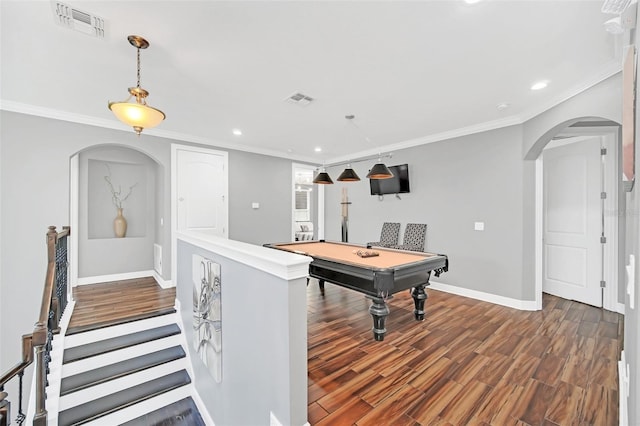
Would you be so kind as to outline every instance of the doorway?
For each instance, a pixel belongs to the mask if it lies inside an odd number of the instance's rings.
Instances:
[[[322,185],[317,185],[313,184],[314,175],[316,168],[308,165],[292,163],[292,229],[291,240],[295,241],[316,240],[324,237],[323,208],[324,204],[323,199],[324,194]]]
[[[589,138],[571,138],[551,141],[543,150],[543,263],[544,267],[543,282],[543,292],[595,306],[602,307],[602,292],[600,285],[603,269],[599,237],[602,233],[602,212],[599,194],[603,193],[600,162],[601,137],[591,137]]]
[[[175,286],[177,270],[177,243],[176,232],[182,232],[195,231],[224,238],[228,237],[228,152],[181,145],[172,144],[171,159],[171,212],[172,280]]]
[[[536,161],[536,283],[537,307],[542,308],[541,296],[543,291],[565,298],[619,312],[617,272],[618,219],[616,214],[607,214],[618,210],[618,160],[619,126],[590,126],[585,122],[566,128],[554,137]],[[585,151],[591,151],[589,157]]]

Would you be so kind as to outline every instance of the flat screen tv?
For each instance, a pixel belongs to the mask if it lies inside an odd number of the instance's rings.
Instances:
[[[370,179],[370,187],[371,195],[378,195],[391,194],[408,193],[410,192],[408,164],[401,164],[403,165],[390,166],[389,169],[395,175],[391,178],[385,179]]]

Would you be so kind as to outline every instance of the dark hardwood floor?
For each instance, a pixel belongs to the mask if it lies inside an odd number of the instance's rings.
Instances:
[[[618,424],[618,396],[617,363],[622,346],[623,320],[622,315],[544,294],[543,310],[535,312],[521,311],[428,289],[426,321],[416,322],[413,317],[413,301],[408,292],[398,294],[391,300],[385,340],[377,343],[372,337],[369,301],[363,295],[327,283],[323,296],[314,279],[307,288],[308,318],[308,416],[310,425],[521,425],[589,425],[602,426]],[[175,289],[163,290],[150,278],[84,286],[75,290],[76,306],[70,321],[70,329],[127,321],[174,307]]]
[[[618,397],[617,362],[622,347],[623,319],[622,315],[544,294],[542,311],[534,312],[521,311],[428,289],[427,313],[424,323],[413,320],[413,302],[408,292],[399,293],[391,300],[385,340],[379,343],[372,339],[369,301],[360,294],[327,284],[323,295],[313,279],[308,288],[308,382],[309,422],[313,425],[592,425],[618,425]]]
[[[74,287],[73,296],[76,303],[66,334],[72,334],[90,329],[112,325],[144,318],[173,310],[175,302],[176,288],[162,289],[153,277],[144,277],[146,278],[133,279]]]

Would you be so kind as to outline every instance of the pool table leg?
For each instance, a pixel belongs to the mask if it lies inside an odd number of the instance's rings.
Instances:
[[[385,323],[386,318],[390,312],[388,307],[383,299],[378,297],[369,297],[372,301],[372,305],[370,306],[369,311],[372,316],[373,320],[373,331],[374,337],[376,341],[383,341],[386,332]]]
[[[425,291],[425,285],[423,284],[412,289],[411,294],[414,300],[414,305],[415,307],[414,312],[415,318],[418,322],[424,320],[425,311],[424,310],[426,300],[428,297]]]

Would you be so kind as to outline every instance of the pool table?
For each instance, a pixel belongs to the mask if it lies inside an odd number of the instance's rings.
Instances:
[[[376,341],[383,341],[386,332],[385,321],[389,311],[386,300],[389,296],[400,291],[411,289],[415,307],[414,311],[415,319],[421,322],[424,318],[424,307],[427,296],[424,288],[429,285],[431,271],[437,276],[448,270],[448,259],[446,255],[421,252],[398,250],[379,247],[369,247],[355,244],[320,240],[321,241],[304,241],[266,244],[263,246],[310,256],[313,260],[309,266],[309,276],[318,279],[322,289],[326,281],[363,293],[373,301],[369,310],[373,319],[373,334]],[[372,257],[361,257],[373,253]]]

